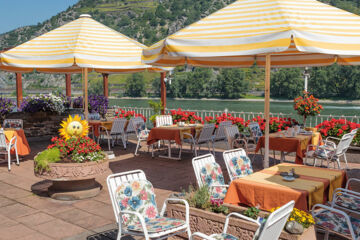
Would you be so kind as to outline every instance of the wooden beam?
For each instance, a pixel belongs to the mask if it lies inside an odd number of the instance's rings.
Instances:
[[[103,93],[105,94],[103,94],[107,99],[108,97],[108,91],[109,93],[108,88],[108,78],[109,74],[104,73],[102,74],[103,76]]]
[[[69,74],[65,74],[66,82],[66,96],[71,97],[71,74],[67,73]]]
[[[16,87],[17,103],[17,107],[20,107],[21,103],[23,99],[22,81],[22,74],[20,73],[16,73]]]
[[[161,100],[163,107],[161,111],[161,114],[165,114],[166,104],[166,86],[165,82],[166,72],[162,72],[161,75]]]
[[[88,68],[84,68],[84,111],[85,119],[88,120]]]
[[[265,104],[264,108],[265,116],[265,153],[263,165],[264,169],[269,167],[269,133],[270,105],[270,84],[271,64],[271,55],[267,53],[266,58],[265,77]]]

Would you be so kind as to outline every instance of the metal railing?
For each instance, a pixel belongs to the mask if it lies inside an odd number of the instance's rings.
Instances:
[[[195,112],[196,115],[202,117],[204,120],[206,116],[216,117],[216,115],[220,115],[223,113],[229,113],[235,117],[241,117],[246,121],[251,120],[257,116],[264,117],[264,113],[260,112],[244,112],[228,111],[226,108],[224,111],[204,110],[190,110],[182,109],[182,111],[188,111]],[[306,126],[313,127],[326,120],[337,119],[345,119],[352,122],[360,123],[360,116],[330,115],[317,115],[315,116],[311,116],[307,118],[306,122]],[[128,106],[123,107],[113,106],[114,109],[122,108],[125,111],[134,111],[143,115],[148,119],[154,114],[153,108],[148,108],[126,107]],[[270,117],[292,118],[297,120],[299,123],[303,123],[303,118],[297,114],[285,113],[270,113]],[[170,110],[178,110],[176,109],[166,109],[166,114],[170,114]]]

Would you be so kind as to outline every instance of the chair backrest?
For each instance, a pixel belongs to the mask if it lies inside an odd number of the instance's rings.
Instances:
[[[201,131],[197,140],[198,143],[210,141],[212,140],[213,133],[215,128],[215,124],[211,123],[213,124],[204,124],[204,125]]]
[[[237,148],[239,149],[234,149],[226,151],[223,152],[223,157],[229,176],[231,181],[237,178],[244,177],[248,175],[253,173],[253,169],[251,163],[251,161],[246,154],[246,152],[241,148]]]
[[[100,118],[101,118],[99,113],[89,113],[88,116],[88,120],[100,120]]]
[[[73,118],[77,115],[80,116],[81,120],[85,120],[85,117],[83,113],[78,113],[74,114],[71,114],[72,119]]]
[[[232,121],[222,121],[224,122],[220,122],[216,131],[215,130],[215,135],[214,140],[224,140],[226,137],[225,132],[225,128],[228,126],[232,126]]]
[[[279,237],[286,223],[288,218],[292,211],[294,207],[295,202],[292,200],[269,215],[269,216],[263,226],[260,227],[260,233],[259,231],[257,240],[277,240]]]
[[[133,117],[131,118],[130,118],[126,131],[126,133],[135,133],[136,127],[138,124],[138,122],[144,122],[144,120],[140,117]]]
[[[5,133],[4,135],[4,131],[1,127],[0,132],[0,149],[7,149],[6,138]]]
[[[350,146],[350,145],[354,138],[356,134],[358,129],[355,129],[350,132],[350,133],[343,135],[343,136],[340,141],[337,145],[337,147],[335,151],[335,155],[340,155],[345,154],[345,153]]]
[[[127,120],[128,119],[122,118],[116,118],[118,119],[114,119],[111,130],[111,132],[109,133],[114,134],[123,134],[125,131],[125,127]]]
[[[164,126],[168,125],[172,125],[173,123],[172,116],[170,115],[159,115],[157,116],[156,117],[156,127]]]
[[[134,171],[129,171],[120,173],[112,174],[107,177],[107,184],[110,197],[112,203],[113,209],[115,216],[117,222],[119,222],[120,205],[118,203],[116,193],[118,187],[124,183],[125,183],[136,180],[147,180],[146,177],[145,173],[141,170],[132,170]]]
[[[240,133],[237,126],[236,125],[233,125],[229,126],[225,126],[225,135],[228,142],[229,147],[233,147],[231,145],[233,140],[237,137],[235,136],[240,136]]]
[[[223,176],[221,170],[220,166],[216,163],[214,156],[211,154],[207,154],[205,155],[199,156],[192,159],[192,163],[195,174],[199,188],[207,184],[210,186],[209,181],[206,180],[206,172],[204,172],[204,169],[208,170],[208,172],[210,172],[215,168],[221,172],[216,172],[216,175],[220,174],[222,178],[222,181],[220,178],[219,180],[223,182]],[[213,180],[218,181],[218,179],[213,179]]]
[[[250,122],[248,126],[250,130],[251,136],[254,137],[256,142],[258,141],[261,136],[263,136],[261,129],[258,123],[259,122]]]
[[[3,123],[3,128],[9,128],[22,129],[23,127],[23,120],[21,119],[5,119]]]

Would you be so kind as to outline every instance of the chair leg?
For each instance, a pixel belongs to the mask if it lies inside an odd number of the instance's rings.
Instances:
[[[140,139],[139,139],[137,144],[135,152],[135,156],[139,155],[137,154],[140,144]]]
[[[11,159],[10,148],[8,151],[8,171],[11,171]]]
[[[14,146],[16,158],[16,164],[19,166],[20,165],[19,160],[19,158],[16,145]]]
[[[212,147],[214,157],[215,155],[214,142],[212,142]]]
[[[343,155],[346,166],[346,169],[348,169],[348,164],[346,156],[346,154]],[[339,164],[339,168],[340,170],[340,166]],[[337,160],[340,161],[340,159]],[[339,163],[340,165],[340,162]]]
[[[126,150],[127,145],[126,144],[126,138],[124,134],[121,136],[121,137],[124,148]]]

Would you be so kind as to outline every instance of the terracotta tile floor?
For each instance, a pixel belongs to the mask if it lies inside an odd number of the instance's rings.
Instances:
[[[115,146],[115,159],[111,160],[109,170],[104,174],[98,177],[97,181],[102,184],[103,189],[99,195],[91,199],[68,202],[54,200],[47,197],[46,190],[50,183],[34,176],[33,169],[33,157],[40,151],[46,148],[49,142],[48,137],[40,140],[30,140],[32,153],[21,161],[20,166],[12,165],[12,171],[8,172],[6,163],[0,164],[0,240],[15,239],[25,240],[60,239],[115,239],[115,222],[105,180],[109,174],[136,169],[141,169],[146,172],[147,177],[154,185],[159,206],[161,206],[163,201],[170,193],[188,188],[189,184],[196,184],[191,162],[192,153],[184,153],[181,161],[163,159],[156,157],[151,159],[151,154],[143,151],[137,158],[133,154],[135,147],[134,142],[130,143],[127,150],[123,150],[122,146]],[[355,163],[350,164],[350,168],[360,169],[359,153],[349,153],[349,159]],[[216,158],[226,173],[222,158],[221,145],[216,154]],[[262,157],[258,154],[255,158],[254,169],[260,169]],[[288,156],[290,161],[295,157]],[[271,164],[275,163],[272,158]],[[203,153],[208,153],[204,149]]]

